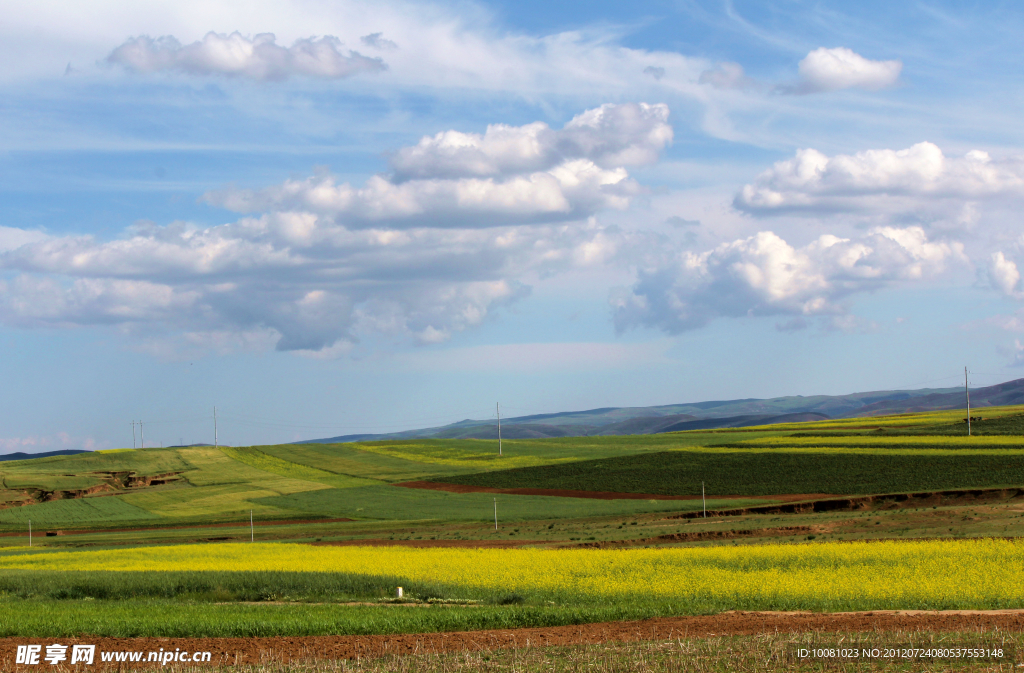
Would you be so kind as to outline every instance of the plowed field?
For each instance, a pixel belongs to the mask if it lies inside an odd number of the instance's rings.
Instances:
[[[852,613],[808,613],[728,612],[717,615],[667,618],[556,627],[382,636],[334,636],[255,638],[130,638],[122,639],[89,637],[48,639],[0,638],[0,671],[37,671],[40,666],[19,666],[14,663],[17,644],[49,645],[55,642],[65,645],[82,643],[97,645],[97,653],[115,651],[155,652],[159,651],[212,652],[211,664],[252,664],[280,661],[368,658],[400,654],[460,651],[535,646],[555,646],[710,636],[747,635],[767,633],[914,631],[986,631],[996,629],[1015,632],[1024,631],[1024,610],[998,610],[994,611],[883,611]],[[97,662],[87,670],[117,670],[123,664]],[[142,667],[133,663],[131,670]]]

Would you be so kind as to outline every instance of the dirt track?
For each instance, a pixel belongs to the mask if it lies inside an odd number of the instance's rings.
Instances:
[[[509,630],[395,635],[391,636],[331,636],[252,638],[140,638],[120,639],[87,637],[44,639],[0,638],[0,671],[39,670],[40,666],[16,666],[13,659],[18,644],[61,645],[81,643],[97,645],[97,652],[112,651],[203,651],[213,652],[211,664],[234,664],[311,659],[343,659],[376,657],[394,654],[458,651],[533,646],[549,646],[713,636],[785,632],[956,631],[1002,630],[1024,632],[1024,610],[999,611],[900,612],[884,611],[858,613],[768,613],[730,612],[708,616],[662,618],[638,621]],[[97,663],[82,670],[116,670],[116,664]]]

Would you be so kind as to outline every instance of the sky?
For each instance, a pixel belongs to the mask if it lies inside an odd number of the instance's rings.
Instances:
[[[423,2],[320,0],[35,1],[0,8],[0,453],[132,447],[145,435],[146,446],[214,441],[214,406],[220,443],[245,445],[436,426],[468,418],[521,415],[602,407],[962,385],[965,365],[973,387],[1024,377],[1022,78],[1019,46],[1024,10],[1018,3],[681,0],[674,2]]]

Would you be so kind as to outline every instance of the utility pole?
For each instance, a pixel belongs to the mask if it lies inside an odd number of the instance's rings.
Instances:
[[[137,448],[136,434],[135,429],[135,422],[134,419],[131,423],[132,427],[133,437],[133,449]]]
[[[970,413],[969,392],[968,377],[967,368],[965,365],[965,386],[967,409],[967,413],[968,435],[971,436],[971,418]]]
[[[703,480],[702,482],[702,495],[703,513],[703,517],[706,518],[706,509],[705,486]]]
[[[503,455],[502,454],[501,430],[500,419],[500,410],[499,403],[496,403],[497,421],[498,436],[499,456]]]
[[[144,437],[144,432],[143,423],[140,419],[139,424],[141,440],[141,448],[143,449],[145,448]]]
[[[496,506],[496,497],[494,500],[494,511],[495,531],[499,530],[498,529],[497,509]]]
[[[29,518],[28,522],[29,538],[29,547],[33,546],[32,545],[32,534],[31,521]]]
[[[253,512],[254,511],[250,510],[250,522],[251,538],[251,542],[254,542],[254,538],[253,517]]]
[[[214,415],[215,437],[215,449],[219,446],[218,438],[217,421],[217,408],[218,407],[214,406]]]

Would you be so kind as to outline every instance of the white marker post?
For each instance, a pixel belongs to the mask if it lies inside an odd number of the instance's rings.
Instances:
[[[251,542],[254,542],[254,535],[253,514],[253,510],[250,510],[250,522],[251,538]]]
[[[496,506],[496,497],[494,500],[494,511],[495,531],[499,530],[498,529],[497,509]]]
[[[703,517],[706,518],[706,509],[705,486],[703,480],[702,482],[702,493],[703,513]]]
[[[971,418],[970,413],[969,392],[969,388],[967,367],[965,365],[965,386],[967,405],[967,422],[968,436],[971,436]]]
[[[28,522],[29,532],[29,547],[33,546],[32,545],[32,534],[31,521],[29,518]]]

